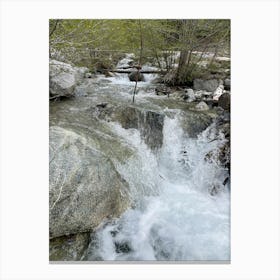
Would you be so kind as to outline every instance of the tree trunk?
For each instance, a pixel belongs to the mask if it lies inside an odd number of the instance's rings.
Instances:
[[[143,36],[142,31],[141,20],[139,20],[139,25],[140,41],[140,49],[139,64],[137,69],[137,73],[135,85],[134,89],[132,102],[134,103],[135,101],[135,96],[137,88],[138,79],[140,70],[142,67],[142,62],[143,46]]]
[[[181,33],[182,49],[181,48],[178,66],[175,78],[175,83],[179,85],[182,84],[184,84],[186,79],[186,65],[188,60],[189,52],[189,47],[187,35],[188,28],[187,24],[187,20],[181,20],[180,23]]]
[[[188,50],[182,50],[180,53],[180,55],[178,67],[177,69],[176,76],[175,80],[176,84],[180,84],[184,83],[185,78],[186,64],[188,57]]]

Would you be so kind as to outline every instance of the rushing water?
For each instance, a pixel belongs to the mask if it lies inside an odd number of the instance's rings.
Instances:
[[[144,260],[171,260],[184,261],[230,260],[230,193],[228,187],[222,184],[228,172],[214,162],[205,160],[205,156],[211,151],[215,153],[223,144],[225,140],[222,134],[217,137],[214,124],[209,127],[195,138],[190,138],[182,128],[184,118],[179,109],[171,115],[166,114],[164,121],[163,134],[163,146],[154,152],[145,144],[138,130],[134,129],[124,129],[117,122],[108,124],[117,136],[128,145],[135,149],[136,153],[124,163],[114,162],[120,174],[130,184],[130,195],[134,205],[129,209],[118,219],[105,223],[93,234],[86,258],[88,260],[123,260],[127,261]],[[111,82],[107,87],[131,84],[126,76],[120,75],[113,78],[108,78]],[[209,191],[214,185],[219,187],[220,191],[217,195],[211,196]],[[140,84],[140,90],[146,87],[149,82]],[[137,98],[141,100],[141,92]]]
[[[138,131],[128,132],[117,126],[120,135],[137,147],[139,153],[137,158],[119,167],[119,171],[129,183],[132,189],[132,195],[135,201],[135,207],[125,212],[120,219],[104,226],[95,234],[90,248],[89,259],[94,260],[224,260],[229,260],[230,254],[229,231],[229,193],[226,188],[216,196],[210,196],[208,190],[209,186],[214,183],[221,184],[226,176],[225,171],[214,164],[205,162],[204,158],[207,153],[222,142],[209,145],[210,129],[201,134],[197,139],[185,139],[176,119],[167,119],[164,125],[164,143],[160,153],[155,156],[141,140]]]
[[[92,236],[91,242],[83,260],[99,261],[104,260],[134,261],[142,260],[187,261],[230,260],[230,195],[229,186],[223,184],[229,172],[212,160],[206,160],[209,153],[214,158],[226,140],[223,134],[219,134],[214,123],[209,126],[211,122],[201,125],[206,114],[211,121],[210,114],[214,114],[211,110],[206,113],[193,111],[189,104],[170,97],[155,95],[152,81],[156,75],[145,75],[145,82],[139,82],[135,105],[131,103],[135,83],[129,81],[127,74],[120,74],[106,79],[103,75],[82,81],[76,92],[81,94],[77,98],[52,103],[49,124],[71,130],[94,143],[94,147],[99,150],[112,161],[119,174],[128,182],[131,207],[117,219],[104,222]],[[126,129],[121,126],[122,115],[110,120],[100,117],[97,113],[98,104],[109,104],[106,108],[116,113],[136,110],[141,119],[138,129],[132,128]],[[160,144],[153,150],[149,142],[145,141],[145,133],[154,133],[153,126],[146,128],[146,117],[160,116],[164,117],[156,119],[161,121],[160,132]],[[118,67],[128,67],[129,57],[118,63]],[[213,187],[219,190],[217,194],[211,195]],[[197,126],[201,133],[197,134]],[[149,115],[144,112],[155,113]],[[150,126],[151,118],[147,122]]]

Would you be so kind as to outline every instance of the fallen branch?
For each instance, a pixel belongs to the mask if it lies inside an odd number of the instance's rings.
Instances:
[[[162,71],[158,70],[139,70],[136,72],[144,74],[163,74],[167,73],[167,70]],[[125,70],[119,69],[115,69],[113,70],[108,70],[109,72],[118,73],[124,73],[129,74],[134,71],[132,70]]]
[[[54,95],[56,96],[49,97],[49,100],[56,99],[54,98],[58,98],[62,95]]]

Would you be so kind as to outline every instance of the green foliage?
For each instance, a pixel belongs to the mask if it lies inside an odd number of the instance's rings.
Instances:
[[[115,20],[117,19],[62,19],[64,20],[51,19],[49,22],[49,28],[50,56],[54,56],[54,53],[59,54],[67,61],[72,62],[77,65],[90,67],[92,69],[97,67],[98,63],[102,62],[109,66],[113,65],[126,53],[132,53],[136,54],[136,60],[140,53],[140,33],[143,40],[142,63],[152,61],[157,64],[162,69],[164,60],[167,64],[167,70],[173,71],[175,63],[178,64],[174,83],[183,84],[190,81],[199,68],[197,65],[202,60],[201,56],[193,53],[193,51],[199,51],[203,53],[211,51],[218,55],[224,52],[230,53],[230,20],[213,19],[167,20],[163,20],[141,19],[141,31],[139,27],[139,20],[135,19]],[[178,61],[170,59],[170,54],[177,52],[181,53]]]

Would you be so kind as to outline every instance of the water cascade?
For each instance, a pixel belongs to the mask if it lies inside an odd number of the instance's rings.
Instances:
[[[230,196],[228,188],[222,184],[227,175],[226,171],[214,162],[210,162],[204,159],[209,152],[218,151],[225,141],[223,135],[216,139],[216,129],[214,124],[210,126],[195,138],[190,138],[181,127],[184,120],[179,110],[171,117],[165,116],[163,130],[163,142],[161,148],[153,151],[146,145],[138,129],[124,129],[119,124],[111,123],[112,128],[122,140],[136,149],[137,153],[124,164],[116,163],[118,171],[130,185],[130,194],[134,206],[128,210],[118,219],[104,224],[92,236],[92,240],[87,255],[87,260],[117,260],[121,261],[142,260],[175,260],[179,261],[184,260],[188,261],[199,260],[230,260],[230,213]],[[213,186],[217,186],[221,191],[213,197],[209,192]]]
[[[122,191],[128,195],[131,205],[119,218],[107,219],[91,234],[91,242],[82,260],[93,261],[107,260],[130,261],[142,260],[147,261],[161,260],[166,261],[225,261],[230,259],[230,196],[229,183],[224,184],[229,171],[214,160],[227,140],[218,129],[211,111],[205,113],[190,110],[186,102],[153,94],[155,85],[150,82],[155,76],[151,74],[145,76],[145,82],[139,82],[136,103],[131,103],[134,82],[130,82],[126,74],[116,74],[113,78],[102,75],[84,81],[77,89],[82,95],[74,99],[53,103],[51,107],[50,126],[58,126],[82,136],[87,145],[97,149],[112,162],[120,177],[126,181],[129,188]],[[127,60],[119,63],[120,67],[131,60]]]

